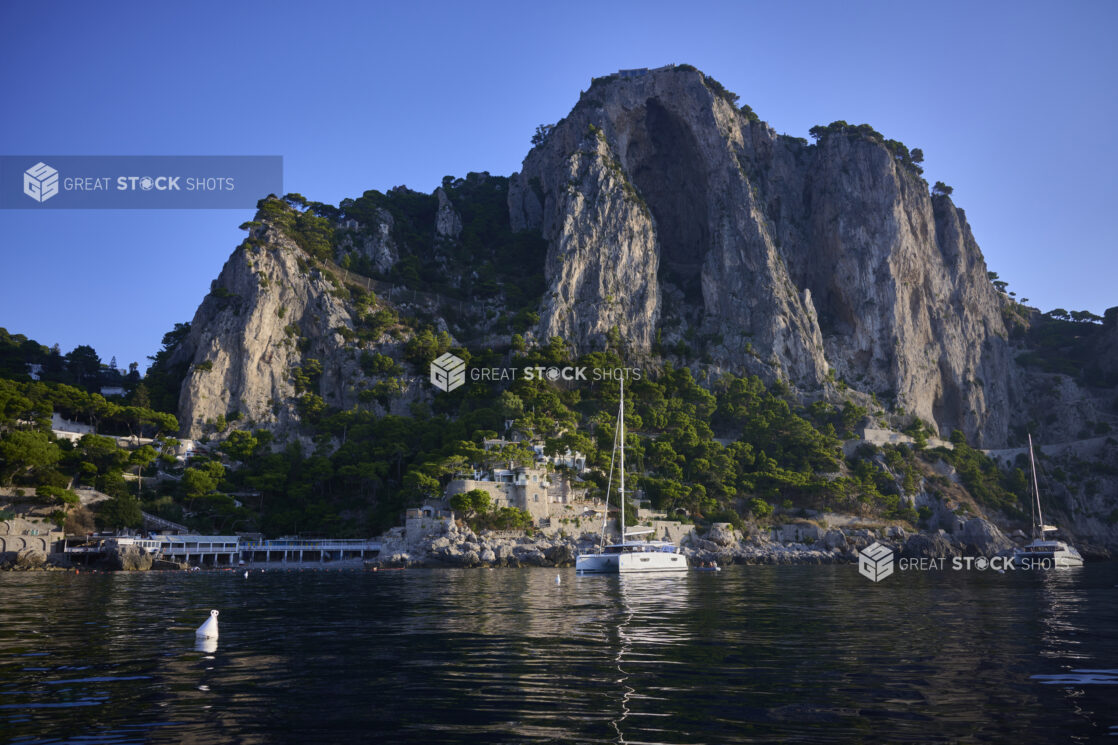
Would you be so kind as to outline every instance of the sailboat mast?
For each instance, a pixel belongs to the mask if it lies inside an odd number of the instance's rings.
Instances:
[[[625,438],[624,405],[625,401],[624,396],[624,376],[620,381],[620,412],[619,416],[620,424],[620,453],[619,462],[620,470],[619,495],[621,510],[621,524],[620,528],[621,536],[621,542],[624,543],[626,538],[625,505]]]
[[[1033,448],[1031,437],[1031,433],[1028,434],[1029,455],[1034,487],[1034,525],[1033,527],[1034,537],[1040,540],[1044,539],[1043,523],[1044,524],[1039,497],[1039,492]]]
[[[615,429],[611,452],[611,458],[604,512],[603,513],[603,524],[600,541],[599,554],[604,550],[608,528],[608,514],[609,496],[611,492],[617,456],[617,438],[618,433]]]

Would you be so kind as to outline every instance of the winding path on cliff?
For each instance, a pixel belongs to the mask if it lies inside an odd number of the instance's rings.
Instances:
[[[1040,445],[1035,445],[1036,449],[1050,456],[1064,455],[1070,452],[1078,457],[1093,456],[1095,450],[1105,447],[1107,440],[1111,439],[1114,435],[1103,435],[1090,438],[1059,443]],[[1011,463],[1020,455],[1028,454],[1027,446],[1016,448],[984,450],[982,452],[994,459],[1007,463]]]

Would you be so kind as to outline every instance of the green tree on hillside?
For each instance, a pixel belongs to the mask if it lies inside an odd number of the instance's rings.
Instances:
[[[491,498],[488,492],[480,489],[475,489],[464,492],[455,494],[450,499],[450,504],[451,508],[458,512],[471,515],[476,514],[482,514],[488,512],[491,506]]]
[[[136,498],[129,495],[121,495],[113,498],[99,504],[96,513],[96,521],[101,527],[116,530],[127,528],[139,528],[143,521],[140,503]]]
[[[0,483],[7,485],[12,483],[13,478],[31,475],[38,471],[48,470],[58,463],[62,455],[60,448],[54,443],[49,435],[43,432],[14,430],[4,433],[0,440]]]
[[[555,125],[553,124],[542,124],[537,126],[533,135],[531,138],[531,144],[534,146],[542,145],[550,135]]]
[[[79,345],[66,355],[67,369],[74,381],[83,386],[92,387],[98,384],[101,371],[101,361],[95,350],[89,345]]]

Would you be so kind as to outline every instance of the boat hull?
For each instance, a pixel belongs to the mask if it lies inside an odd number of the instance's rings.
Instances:
[[[618,574],[639,573],[684,572],[689,568],[685,555],[673,552],[633,552],[617,554],[589,554],[579,556],[576,560],[576,570],[581,573],[594,574]]]
[[[619,572],[619,564],[620,554],[614,554],[610,555],[604,554],[590,554],[586,555],[581,555],[576,558],[576,570],[580,573],[614,574]]]
[[[1018,552],[1013,559],[1015,565],[1019,567],[1053,568],[1062,569],[1080,567],[1085,563],[1078,554],[1073,555],[1066,552]]]

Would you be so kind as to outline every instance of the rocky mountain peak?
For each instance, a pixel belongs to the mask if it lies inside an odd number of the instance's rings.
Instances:
[[[668,361],[710,374],[758,375],[767,382],[784,381],[802,401],[853,399],[872,410],[919,417],[944,436],[960,428],[973,444],[996,448],[1037,419],[1029,413],[1031,392],[1052,388],[1048,380],[1021,371],[1011,358],[1024,352],[1008,340],[1026,310],[995,289],[965,215],[944,189],[930,189],[921,175],[922,154],[863,125],[836,122],[810,130],[814,141],[778,134],[716,80],[685,64],[649,70],[628,70],[593,80],[564,120],[539,129],[520,172],[508,178],[481,173],[447,179],[430,194],[399,187],[326,206],[289,194],[290,205],[257,219],[249,240],[235,251],[202,307],[177,358],[195,365],[183,388],[181,418],[190,434],[227,411],[282,429],[301,420],[291,371],[313,359],[325,365],[314,392],[326,406],[351,405],[368,384],[406,388],[408,378],[362,381],[357,360],[365,351],[400,359],[399,346],[424,327],[480,349],[506,349],[515,333],[538,345],[560,336],[577,352],[597,350],[619,339],[632,363]],[[371,308],[356,308],[345,284],[354,278],[380,299],[374,324]],[[1116,322],[1110,317],[1092,340],[1099,360],[1110,360]],[[1079,413],[1058,419],[1053,436],[1072,434]],[[398,321],[399,336],[382,338],[360,325],[382,331]],[[1084,367],[1094,380],[1108,380],[1104,364]],[[340,287],[325,266],[332,263],[349,277]],[[1100,420],[1097,403],[1089,403],[1090,419]]]
[[[710,360],[715,366],[786,380],[809,392],[842,382],[859,390],[881,392],[946,433],[958,427],[980,442],[999,443],[1006,438],[1005,332],[998,298],[963,213],[946,196],[932,197],[904,147],[866,127],[830,127],[815,144],[776,133],[713,79],[686,65],[626,72],[596,79],[567,117],[551,128],[528,156],[509,188],[510,220],[515,229],[539,229],[548,243],[547,290],[541,314],[540,334],[562,334],[579,349],[595,348],[614,325],[637,353],[652,351],[654,343]]]

